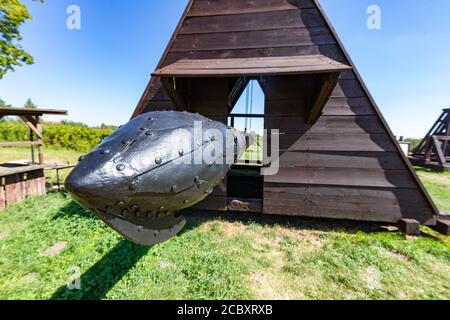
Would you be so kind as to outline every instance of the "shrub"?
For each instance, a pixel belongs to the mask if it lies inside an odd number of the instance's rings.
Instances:
[[[115,127],[111,126],[103,126],[103,128],[90,128],[84,125],[77,123],[66,122],[61,124],[44,124],[43,127],[44,143],[48,146],[55,148],[69,149],[81,152],[86,152],[92,149],[115,130]],[[18,121],[2,121],[0,124],[0,141],[5,141],[9,142],[18,141],[25,141],[29,140],[29,129],[22,123]]]

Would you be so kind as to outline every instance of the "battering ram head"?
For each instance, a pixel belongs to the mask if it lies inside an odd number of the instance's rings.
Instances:
[[[200,115],[183,112],[152,112],[138,116],[107,138],[89,154],[81,158],[78,166],[74,169],[65,182],[66,190],[83,206],[93,211],[109,226],[130,240],[139,244],[151,245],[165,241],[175,235],[184,227],[185,219],[176,213],[203,201],[224,178],[232,165],[242,156],[246,147],[246,138],[244,134],[219,122],[208,119]]]

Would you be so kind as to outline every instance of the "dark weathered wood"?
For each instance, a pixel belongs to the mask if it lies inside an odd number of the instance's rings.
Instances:
[[[325,133],[321,134],[306,134],[286,134],[281,136],[280,141],[280,150],[299,151],[353,151],[358,152],[385,151],[392,152],[397,151],[390,141],[386,134],[351,134],[329,134]]]
[[[396,152],[363,152],[359,151],[355,152],[337,151],[308,151],[294,152],[288,151],[282,153],[280,156],[280,166],[285,167],[295,167],[299,166],[304,167],[310,167],[325,168],[329,167],[340,168],[361,168],[391,170],[400,170],[405,168],[399,156]]]
[[[262,1],[246,0],[236,0],[216,1],[198,0],[193,3],[192,9],[188,12],[188,17],[199,16],[227,15],[246,13],[254,13],[270,11],[293,10],[313,8],[315,4],[310,0],[292,0],[288,1],[282,0],[266,0]]]
[[[438,232],[444,235],[449,236],[450,236],[450,221],[448,220],[444,220],[438,219],[435,226],[432,226],[433,229]]]
[[[227,206],[227,211],[234,212],[246,212],[261,213],[263,209],[262,204],[262,200],[260,199],[236,199],[228,198],[227,200],[228,208]]]
[[[219,38],[216,34],[205,34],[179,35],[173,44],[170,51],[174,52],[179,51],[225,50],[232,49],[244,49],[265,48],[269,42],[271,47],[287,47],[294,46],[334,44],[336,42],[323,27],[310,28],[312,29],[300,28],[281,29],[271,30],[221,33]]]
[[[272,176],[265,176],[265,183],[287,183],[298,184],[321,185],[350,186],[372,187],[401,188],[416,188],[415,183],[406,170],[393,170],[350,168],[339,168],[327,167],[323,168],[309,167],[285,167],[279,169],[278,175]]]
[[[325,25],[316,9],[304,9],[301,13],[297,10],[271,11],[252,13],[241,13],[233,15],[200,16],[187,18],[179,34],[181,34],[215,33],[263,30],[309,27],[320,27]]]
[[[421,222],[431,221],[436,209],[399,147],[357,70],[344,72],[323,109],[317,122],[311,121],[311,125],[306,124],[319,92],[326,89],[321,84],[320,75],[315,74],[299,76],[271,77],[265,76],[260,80],[266,96],[265,121],[266,128],[280,129],[281,168],[279,174],[265,179],[263,204],[265,212],[273,214],[297,215],[390,222],[394,223],[403,218],[415,219]],[[217,59],[250,58],[249,63],[258,57],[279,57],[320,54],[344,64],[355,67],[317,1],[263,0],[197,0],[191,3],[180,24],[178,32],[169,45],[157,69],[168,66],[181,59]],[[206,95],[191,96],[195,110],[201,110],[202,114],[226,121],[227,115],[224,111],[221,100],[228,102],[236,79],[230,79],[222,99],[222,91],[205,87]],[[171,107],[167,94],[162,89],[158,79],[154,77],[135,113]],[[269,188],[286,188],[286,184],[292,187],[304,186],[307,190],[325,188],[328,192],[307,195],[313,202],[305,201],[301,196],[287,192],[272,198]],[[217,201],[217,207],[224,207],[222,198]],[[342,192],[343,196],[331,193],[335,191]],[[349,189],[359,190],[352,194]],[[269,138],[269,146],[274,142]],[[321,113],[315,112],[316,117]]]
[[[407,235],[413,235],[415,236],[420,235],[420,222],[414,219],[401,219],[397,224],[400,230],[403,232]]]
[[[230,77],[251,76],[274,75],[316,74],[333,72],[338,73],[346,70],[350,70],[350,67],[328,58],[322,55],[314,55],[308,56],[303,56],[270,57],[258,58],[210,59],[183,59],[155,71],[153,76],[170,77]],[[332,88],[330,88],[327,96],[324,100],[328,97]],[[338,78],[335,74],[333,79]]]
[[[17,108],[0,108],[0,115],[3,116],[41,116],[46,114],[49,115],[66,115],[68,114],[66,110],[44,109],[39,109]]]
[[[339,73],[330,73],[332,74],[327,74],[323,76],[322,84],[320,88],[316,98],[309,112],[306,122],[307,124],[312,125],[317,122],[318,119],[321,115],[323,111],[325,105],[337,83],[339,78]]]

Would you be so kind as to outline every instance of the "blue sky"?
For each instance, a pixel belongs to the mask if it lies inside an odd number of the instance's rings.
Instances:
[[[26,0],[34,19],[23,27],[23,46],[35,57],[36,65],[18,68],[16,72],[7,74],[0,82],[0,97],[15,106],[22,106],[28,97],[42,107],[69,109],[71,120],[86,122],[91,125],[107,124],[123,124],[129,119],[171,35],[188,0],[47,0],[43,5]],[[450,0],[321,0],[323,6],[395,134],[416,137],[424,135],[443,109],[450,106]],[[380,5],[382,12],[382,29],[369,31],[366,26],[367,15],[366,10],[370,4]],[[66,29],[67,7],[73,4],[80,6],[82,15],[82,30],[70,30]]]

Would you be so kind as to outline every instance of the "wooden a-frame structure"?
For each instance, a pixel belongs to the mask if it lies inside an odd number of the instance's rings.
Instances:
[[[422,141],[420,143],[413,152],[412,163],[442,171],[450,171],[450,109],[444,109],[441,115]]]
[[[423,223],[433,224],[438,211],[396,141],[381,113],[317,0],[191,0],[136,109],[133,116],[151,111],[166,110],[185,110],[199,113],[216,120],[226,122],[231,110],[250,79],[258,80],[265,94],[265,108],[264,119],[265,129],[280,129],[280,171],[275,176],[237,175],[232,173],[198,208],[216,210],[261,212],[266,214],[332,218],[396,223],[403,219],[413,219]],[[239,190],[258,190],[240,195]]]

